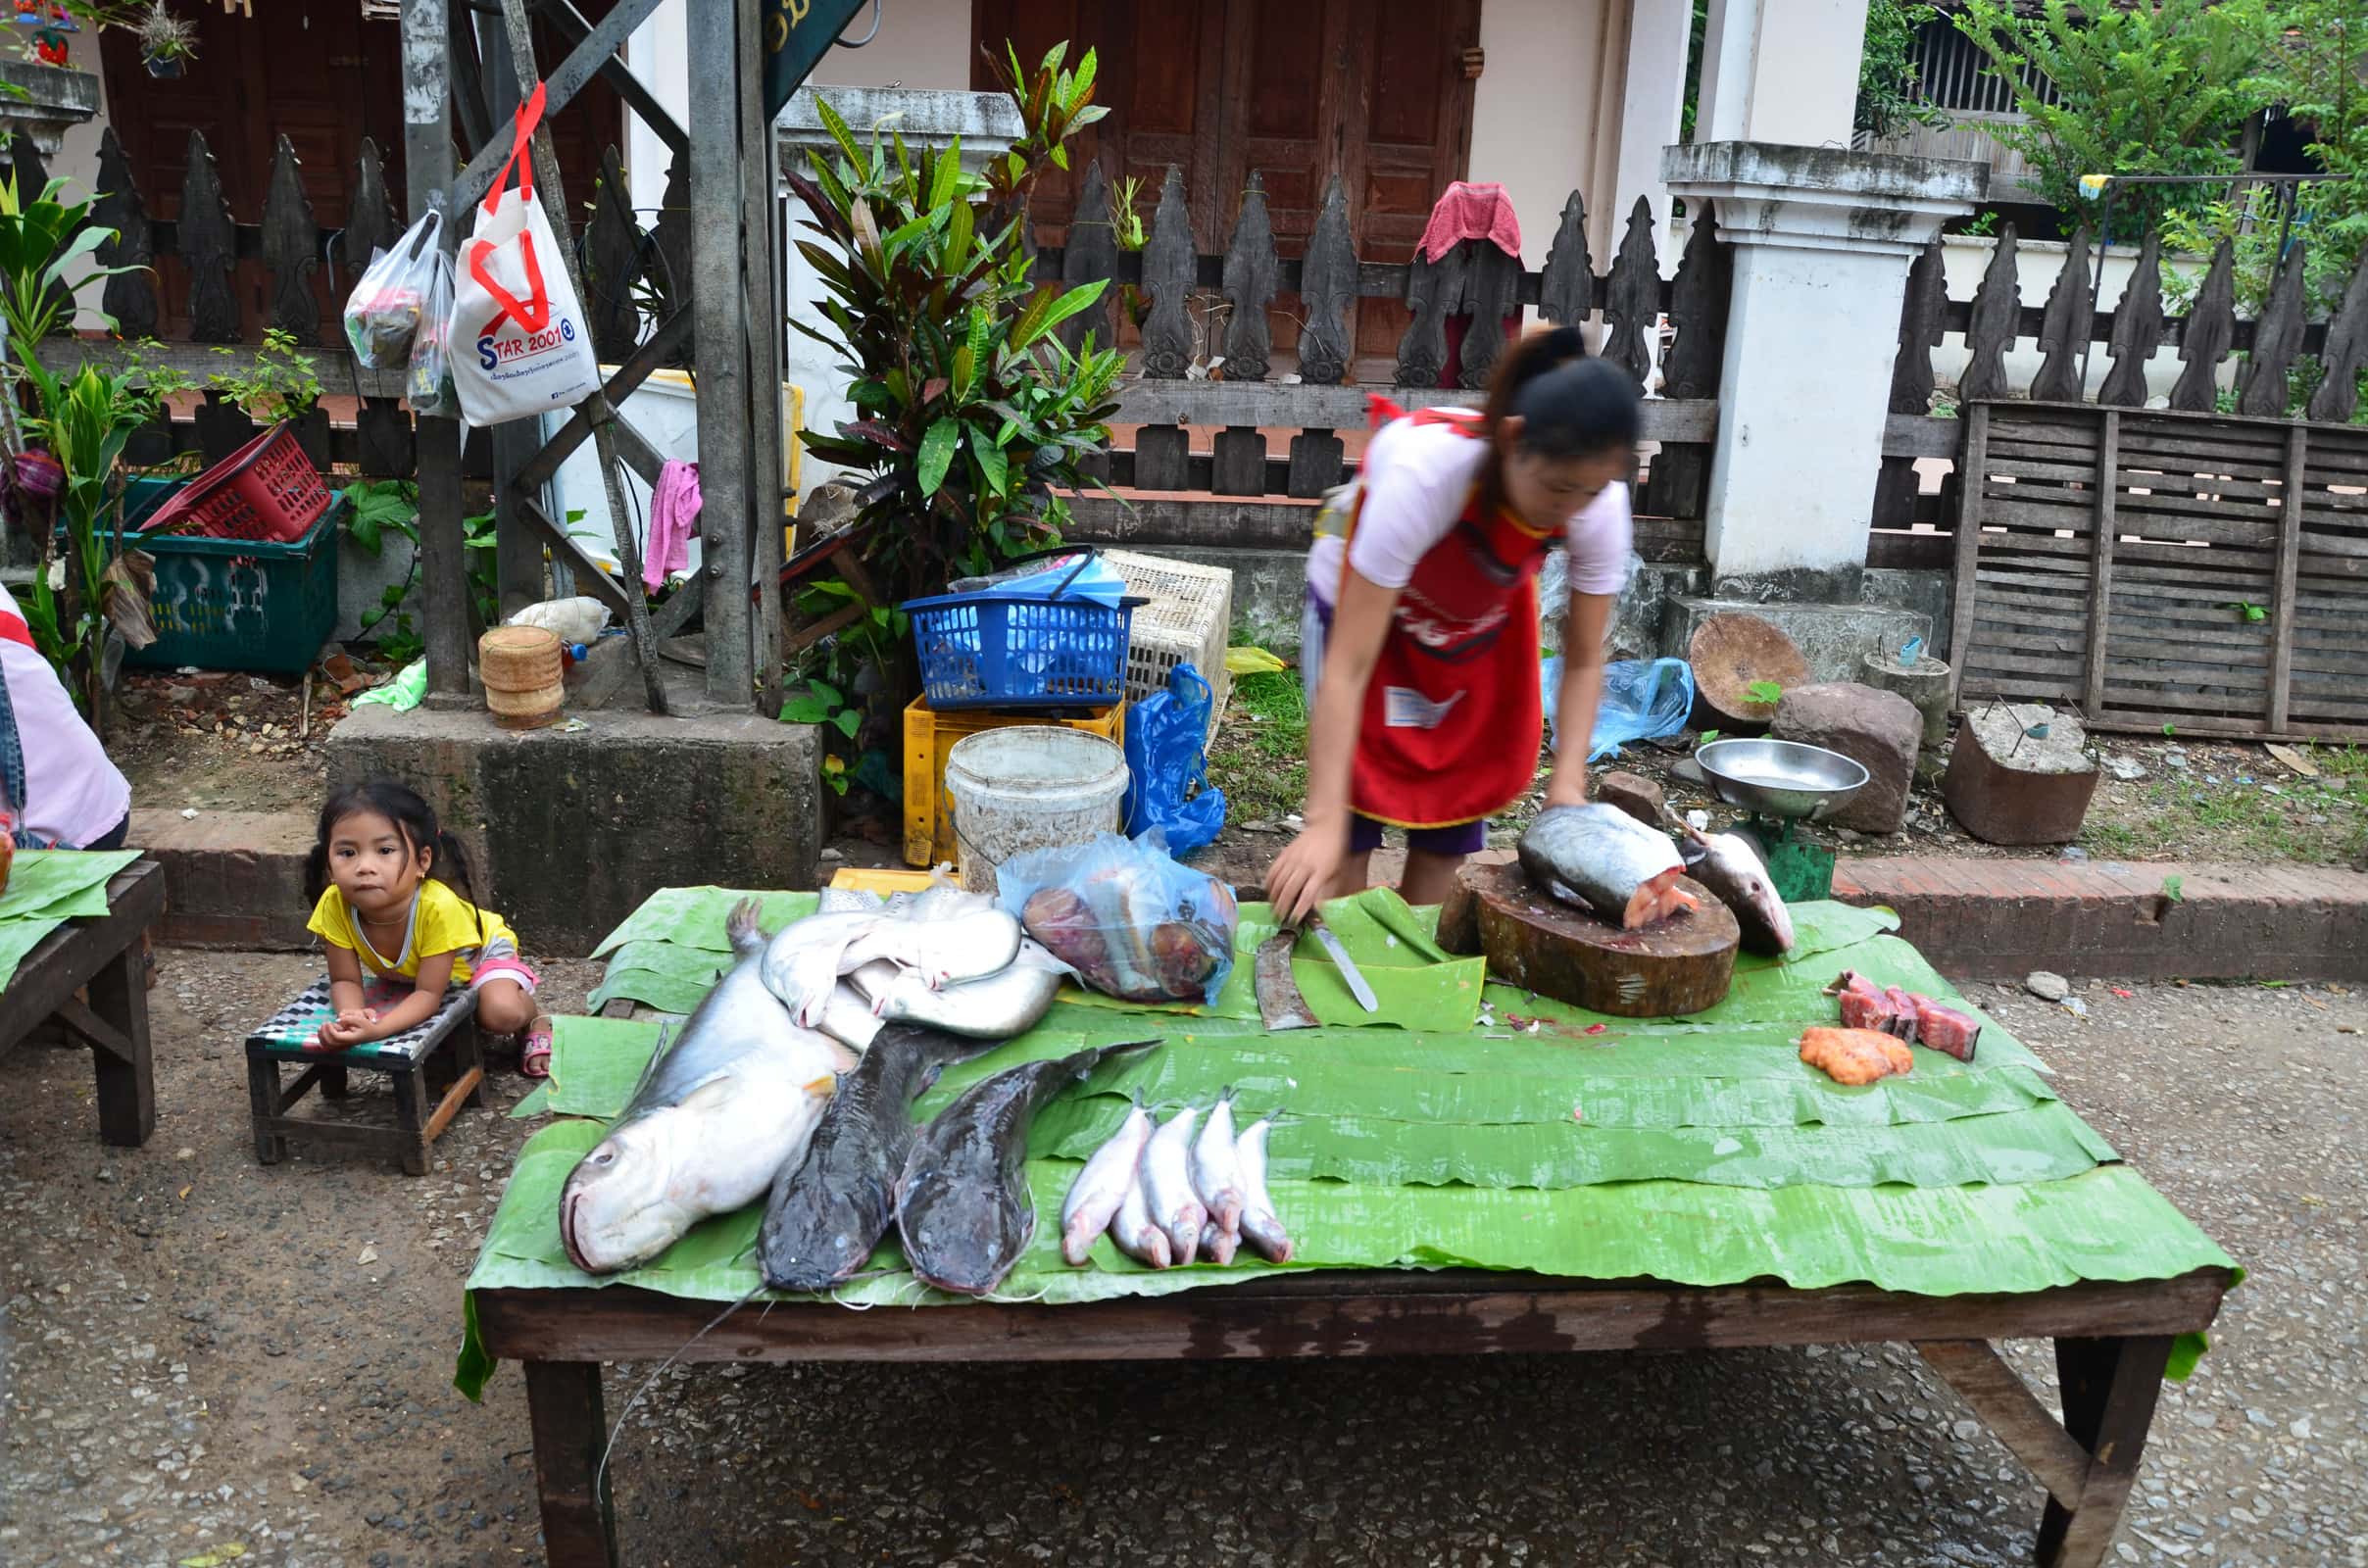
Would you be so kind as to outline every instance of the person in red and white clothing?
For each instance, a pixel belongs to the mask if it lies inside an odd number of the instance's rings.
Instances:
[[[0,588],[0,807],[14,813],[17,842],[24,847],[100,850],[120,848],[127,834],[130,789],[48,662],[36,649],[29,627],[5,588]]]
[[[1632,525],[1627,486],[1642,411],[1627,374],[1587,353],[1576,331],[1561,326],[1525,337],[1499,364],[1483,410],[1428,409],[1391,420],[1374,435],[1347,511],[1347,538],[1321,537],[1310,554],[1303,669],[1321,672],[1312,692],[1305,827],[1274,860],[1266,884],[1274,908],[1298,918],[1322,900],[1362,890],[1385,823],[1407,830],[1408,859],[1401,891],[1410,904],[1440,903],[1466,855],[1485,846],[1487,818],[1527,793],[1534,777],[1543,730],[1537,576],[1554,545],[1565,547],[1569,571],[1562,680],[1556,698],[1558,745],[1546,792],[1547,807],[1585,803],[1587,751],[1600,700],[1608,618],[1627,570]]]

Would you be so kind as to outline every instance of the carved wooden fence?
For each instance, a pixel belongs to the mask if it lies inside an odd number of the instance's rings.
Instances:
[[[1582,323],[1599,313],[1608,332],[1601,352],[1643,387],[1653,375],[1662,317],[1675,333],[1658,359],[1659,397],[1647,402],[1645,436],[1659,447],[1649,459],[1637,499],[1639,547],[1649,559],[1698,561],[1731,274],[1729,255],[1709,224],[1698,224],[1673,280],[1659,277],[1650,207],[1639,199],[1609,269],[1598,274],[1587,246],[1583,196],[1568,197],[1545,268],[1532,272],[1487,241],[1467,240],[1440,259],[1384,265],[1355,255],[1345,195],[1335,176],[1303,256],[1278,256],[1259,175],[1252,172],[1225,255],[1196,253],[1181,173],[1170,168],[1141,252],[1123,252],[1114,243],[1107,183],[1098,165],[1087,169],[1065,246],[1039,251],[1036,275],[1072,284],[1109,279],[1105,303],[1062,325],[1072,348],[1090,328],[1103,345],[1118,341],[1119,285],[1132,285],[1150,304],[1141,326],[1140,376],[1121,384],[1119,422],[1138,426],[1131,445],[1111,452],[1101,474],[1111,485],[1160,494],[1126,505],[1091,496],[1078,505],[1075,536],[1114,543],[1306,548],[1316,499],[1352,471],[1340,432],[1366,424],[1366,390],[1357,386],[1353,307],[1359,299],[1403,302],[1413,314],[1392,368],[1390,395],[1406,405],[1475,401],[1505,346],[1502,320],[1532,305],[1552,322]],[[1440,388],[1452,319],[1463,318],[1456,387]],[[1270,455],[1266,430],[1291,430],[1287,456]],[[1278,350],[1296,357],[1296,380],[1278,380]],[[1207,452],[1192,450],[1192,427],[1216,427]],[[1275,315],[1297,323],[1293,342],[1275,342]],[[1190,373],[1214,359],[1221,363],[1208,380]],[[1214,499],[1171,498],[1175,492],[1206,492]]]
[[[1948,299],[1940,242],[1932,244],[1911,268],[1902,312],[1868,565],[1937,568],[1951,564],[1959,484],[1953,474],[1939,496],[1917,493],[1916,459],[1959,459],[1967,435],[1962,420],[1930,416],[1935,381],[1931,353],[1949,332],[1961,334],[1970,357],[1955,392],[1965,404],[2009,396],[2004,359],[2019,342],[2032,339],[2045,357],[2028,394],[2035,401],[2081,403],[2093,360],[2109,367],[2094,401],[2099,406],[2138,409],[2147,401],[2146,366],[2159,349],[2174,349],[2184,368],[2167,400],[2175,411],[2211,415],[2218,409],[2223,367],[2233,354],[2245,354],[2234,388],[2237,414],[2252,416],[2282,416],[2290,405],[2289,373],[2304,356],[2315,357],[2326,370],[2301,411],[2306,421],[2342,423],[2354,415],[2359,371],[2368,364],[2368,261],[2364,261],[2331,320],[2308,320],[2303,286],[2306,240],[2290,246],[2256,320],[2237,314],[2233,248],[2222,243],[2185,315],[2166,314],[2158,235],[2145,235],[2128,284],[2112,312],[2097,309],[2097,262],[2088,231],[2077,231],[2043,306],[2023,302],[2016,265],[2016,236],[2008,225],[1971,301]]]
[[[2097,729],[2269,737],[2368,738],[2368,429],[2350,425],[2368,352],[2368,259],[2329,320],[2306,318],[2300,242],[2282,261],[2257,320],[2237,318],[2230,247],[2219,248],[2185,317],[2164,314],[2157,240],[2147,235],[2123,300],[2109,316],[2097,313],[2087,235],[2076,235],[2045,307],[2033,314],[2020,304],[2009,233],[1971,302],[1951,307],[1941,298],[1938,247],[1916,263],[1903,315],[1879,522],[1902,522],[1900,473],[1914,456],[1948,456],[1955,462],[1950,536],[1895,533],[1870,549],[1869,564],[1936,564],[1935,546],[1954,567],[1949,650],[1961,703],[2030,698],[2078,707]],[[1929,353],[1949,328],[1964,331],[1970,357],[1959,383],[1963,418],[1926,418],[1933,381]],[[2037,336],[2044,358],[2026,402],[2009,399],[2002,359],[2019,336]],[[2146,363],[2162,347],[2175,347],[2183,367],[2164,409],[2147,409]],[[2084,401],[2090,356],[2100,351],[2108,367],[2095,400]],[[2290,373],[2314,355],[2322,372],[2305,399]],[[2221,370],[2233,353],[2245,354],[2224,395]]]

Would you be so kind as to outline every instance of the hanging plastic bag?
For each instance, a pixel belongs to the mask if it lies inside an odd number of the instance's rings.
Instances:
[[[544,111],[545,89],[541,83],[516,117],[513,150],[478,211],[457,280],[450,370],[465,421],[476,427],[503,423],[576,404],[599,387],[599,365],[567,271],[566,255],[534,191],[530,139]],[[518,171],[517,186],[507,186],[511,169]]]
[[[439,245],[429,250],[427,276],[423,283],[420,317],[409,353],[406,397],[415,415],[457,418],[459,411],[449,371],[449,340],[453,322],[455,291],[452,260]]]
[[[1222,827],[1227,807],[1223,792],[1207,781],[1205,747],[1212,711],[1212,690],[1188,662],[1172,667],[1166,687],[1131,706],[1126,713],[1124,751],[1130,776],[1122,813],[1126,832],[1138,835],[1155,828],[1162,831],[1171,854],[1185,856],[1212,842]]]
[[[441,250],[443,216],[433,209],[412,225],[391,249],[377,251],[347,300],[343,317],[344,330],[358,362],[373,369],[400,369],[408,366]]]
[[[1694,684],[1690,666],[1683,660],[1665,659],[1651,661],[1619,661],[1605,664],[1602,698],[1590,739],[1589,762],[1616,756],[1620,746],[1633,741],[1662,739],[1684,731],[1694,705]],[[1556,656],[1545,660],[1541,672],[1545,710],[1552,742],[1558,750],[1558,731],[1554,711],[1563,662]]]
[[[1136,840],[1106,833],[1087,843],[1027,852],[1005,861],[997,869],[1001,907],[1020,919],[1028,934],[1073,969],[1084,983],[1109,996],[1135,1003],[1213,1003],[1231,970],[1238,910],[1232,888],[1207,874],[1184,867],[1169,857],[1157,830]]]

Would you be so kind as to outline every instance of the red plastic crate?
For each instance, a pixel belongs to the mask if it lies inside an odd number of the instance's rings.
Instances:
[[[330,491],[298,443],[290,425],[283,420],[200,474],[143,523],[140,531],[286,543],[300,540],[330,506]]]

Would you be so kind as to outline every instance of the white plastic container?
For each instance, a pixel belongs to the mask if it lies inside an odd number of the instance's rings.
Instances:
[[[958,863],[962,884],[967,891],[995,893],[997,868],[1004,860],[1030,850],[1078,844],[1116,829],[1129,775],[1122,749],[1109,740],[1074,729],[1029,725],[981,732],[959,741],[948,753],[944,785],[953,802]]]

